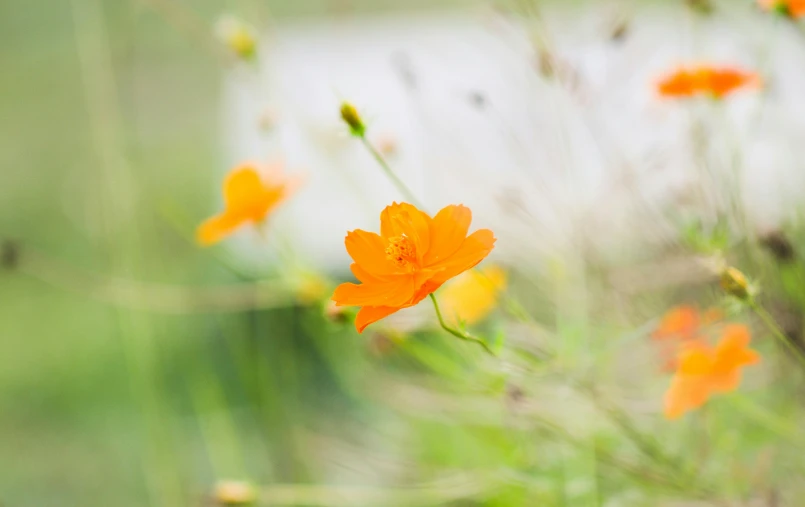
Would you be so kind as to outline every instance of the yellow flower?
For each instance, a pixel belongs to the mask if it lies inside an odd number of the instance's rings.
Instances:
[[[443,288],[440,294],[440,301],[445,317],[456,322],[460,320],[468,324],[473,324],[482,320],[495,308],[498,300],[499,293],[507,287],[507,273],[499,266],[492,265],[482,269],[467,271],[457,277]]]

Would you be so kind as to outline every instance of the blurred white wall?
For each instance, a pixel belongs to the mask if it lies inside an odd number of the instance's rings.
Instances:
[[[578,241],[607,250],[624,251],[642,244],[669,241],[675,232],[668,219],[683,216],[695,208],[706,219],[724,204],[726,190],[711,182],[738,180],[744,202],[758,228],[770,227],[787,217],[805,185],[805,71],[805,36],[747,6],[711,19],[697,17],[683,9],[648,7],[635,11],[614,10],[611,5],[598,3],[583,10],[561,9],[547,14],[534,32],[513,17],[489,11],[285,24],[265,38],[257,70],[243,67],[227,76],[225,137],[231,164],[244,159],[285,159],[288,170],[306,172],[309,182],[272,222],[275,233],[292,240],[302,256],[320,266],[346,268],[343,237],[350,228],[378,229],[379,211],[400,196],[359,143],[348,136],[337,112],[342,98],[354,103],[366,118],[370,141],[396,146],[388,161],[432,213],[448,203],[463,203],[474,209],[474,227],[493,227],[499,239],[495,255],[514,263],[556,253]],[[742,91],[720,104],[704,101],[685,103],[658,99],[653,86],[659,76],[681,63],[694,61],[734,65],[761,72],[768,81],[764,92]],[[543,76],[534,38],[546,41],[559,78]],[[617,42],[610,37],[616,18],[629,20],[623,38]],[[246,233],[239,240],[244,250],[263,255],[264,245],[253,247],[254,238]],[[269,114],[273,128],[259,129]]]

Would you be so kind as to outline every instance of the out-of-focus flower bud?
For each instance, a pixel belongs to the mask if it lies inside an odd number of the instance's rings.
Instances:
[[[788,238],[782,231],[775,230],[765,234],[760,237],[760,242],[775,258],[778,262],[790,262],[794,260],[796,255],[793,245]]]
[[[358,137],[363,137],[365,133],[366,128],[360,115],[355,107],[351,104],[347,102],[344,102],[341,107],[340,112],[342,119],[348,125],[352,135]]]
[[[623,42],[627,39],[629,32],[629,22],[627,19],[623,19],[615,23],[611,30],[610,35],[610,39],[612,42],[619,43]]]
[[[750,296],[748,283],[745,276],[737,269],[733,267],[727,267],[721,272],[720,279],[720,283],[724,291],[740,300],[747,300]]]
[[[381,331],[376,331],[371,334],[367,343],[367,349],[371,355],[378,358],[386,356],[392,352],[396,348],[396,343],[403,339],[403,335],[390,329],[385,329]]]
[[[253,504],[257,498],[257,494],[256,490],[252,484],[245,481],[228,480],[222,481],[217,484],[213,493],[213,498],[218,505],[230,507],[231,506],[244,506]]]
[[[265,132],[269,132],[273,130],[276,126],[279,120],[279,115],[278,111],[274,108],[269,106],[263,109],[260,113],[257,120],[258,127],[261,131]]]
[[[334,301],[330,300],[325,303],[323,315],[330,321],[336,323],[346,323],[350,321],[352,312],[349,307],[341,306],[337,306]]]
[[[375,144],[378,151],[385,157],[390,157],[397,153],[398,148],[396,140],[393,136],[389,135],[385,135],[379,138],[378,138]]]
[[[538,67],[541,75],[546,78],[550,78],[554,77],[556,69],[556,62],[554,56],[548,51],[544,49],[540,49],[538,55]]]
[[[711,0],[686,0],[686,4],[691,10],[700,14],[707,15],[712,14],[714,10],[714,6]]]
[[[799,18],[805,16],[805,3],[801,0],[757,0],[758,6],[762,9],[789,18]]]
[[[257,39],[255,31],[252,27],[241,20],[234,17],[224,17],[217,23],[216,30],[217,36],[227,47],[230,51],[243,60],[251,60],[256,56],[257,48]]]

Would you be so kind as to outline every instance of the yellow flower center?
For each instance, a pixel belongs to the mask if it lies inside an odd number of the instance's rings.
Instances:
[[[399,267],[404,267],[416,261],[416,248],[414,243],[406,236],[397,236],[389,238],[389,244],[386,248],[385,251],[387,258],[393,262]]]

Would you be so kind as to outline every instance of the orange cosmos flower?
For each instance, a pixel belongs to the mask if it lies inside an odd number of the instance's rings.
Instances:
[[[203,245],[210,245],[221,240],[243,224],[250,223],[259,223],[295,190],[301,180],[282,175],[278,167],[267,168],[268,176],[264,182],[259,172],[261,168],[258,164],[246,163],[234,168],[226,178],[223,185],[223,192],[225,207],[223,212],[205,221],[197,228],[197,241]]]
[[[683,98],[701,95],[708,95],[719,99],[745,86],[758,86],[762,83],[760,77],[756,74],[732,68],[718,68],[707,66],[701,66],[692,68],[681,68],[661,79],[657,87],[661,96],[673,98]]]
[[[723,315],[716,309],[709,309],[701,314],[697,308],[687,305],[682,305],[673,308],[664,315],[657,329],[653,332],[652,337],[657,343],[663,360],[663,370],[671,372],[677,367],[677,357],[680,345],[684,344],[697,339],[702,327],[710,325],[722,319]]]
[[[470,209],[461,205],[449,205],[432,217],[408,203],[394,203],[384,209],[380,217],[380,234],[359,230],[349,232],[345,239],[346,249],[354,261],[350,268],[361,284],[345,283],[336,288],[332,298],[338,306],[361,306],[354,323],[360,333],[369,325],[404,308],[414,306],[451,278],[475,266],[489,254],[496,242],[492,231],[483,228],[468,235],[472,216]]]
[[[776,11],[788,16],[795,17],[800,17],[805,16],[805,0],[758,0],[758,5],[763,9],[769,11]]]
[[[699,317],[698,310],[692,306],[685,305],[675,307],[668,311],[663,317],[658,327],[651,336],[656,339],[679,338],[684,340],[694,338],[699,329]]]
[[[750,334],[746,326],[733,324],[725,327],[720,343],[714,348],[704,343],[696,341],[689,343],[679,355],[679,366],[665,397],[665,415],[670,419],[676,419],[688,411],[700,407],[714,394],[728,392],[736,389],[740,382],[741,367],[759,362],[760,357],[757,352],[749,348]]]

